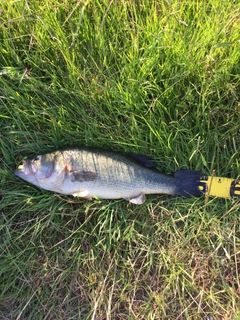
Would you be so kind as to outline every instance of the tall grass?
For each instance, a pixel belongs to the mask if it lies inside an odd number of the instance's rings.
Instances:
[[[160,171],[169,173],[179,168],[199,169],[209,176],[216,169],[216,175],[236,178],[240,171],[240,111],[239,107],[240,73],[240,7],[238,1],[172,1],[106,1],[22,1],[2,1],[0,12],[0,181],[0,319],[205,319],[210,316],[214,319],[239,319],[240,315],[240,252],[239,201],[214,198],[205,203],[204,198],[193,199],[165,196],[148,196],[145,205],[135,206],[124,201],[90,201],[59,195],[39,189],[20,180],[12,173],[23,157],[71,145],[89,145],[150,155],[156,160]]]

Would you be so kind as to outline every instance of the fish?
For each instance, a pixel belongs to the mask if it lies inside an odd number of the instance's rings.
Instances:
[[[146,194],[161,194],[178,195],[186,197],[200,197],[203,193],[205,184],[200,181],[202,175],[201,171],[186,169],[179,170],[172,174],[162,174],[156,169],[156,165],[153,159],[147,156],[133,153],[124,153],[89,147],[66,148],[47,153],[23,160],[21,165],[13,172],[16,176],[40,188],[62,194],[89,199],[97,198],[102,199],[124,199],[134,204],[141,204],[145,202],[146,198]]]

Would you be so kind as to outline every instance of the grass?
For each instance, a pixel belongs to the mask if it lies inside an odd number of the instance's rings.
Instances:
[[[71,145],[89,145],[150,155],[156,160],[160,172],[172,172],[179,168],[199,169],[209,176],[216,169],[216,175],[236,178],[240,171],[240,97],[240,42],[239,37],[240,7],[238,1],[151,1],[50,1],[20,1],[3,1],[0,12],[0,37],[1,41],[0,60],[0,236],[0,319],[179,319],[240,319],[240,246],[239,201],[214,198],[205,203],[204,198],[190,199],[160,195],[147,197],[147,202],[138,207],[125,201],[81,200],[38,189],[15,177],[12,173],[23,157]]]

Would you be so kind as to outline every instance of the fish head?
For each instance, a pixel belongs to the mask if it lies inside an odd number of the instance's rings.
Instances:
[[[64,177],[65,173],[65,160],[61,152],[55,152],[36,156],[32,159],[27,159],[22,161],[22,165],[19,166],[17,170],[14,171],[14,174],[26,181],[27,181],[42,188],[50,190],[59,185],[62,181]]]

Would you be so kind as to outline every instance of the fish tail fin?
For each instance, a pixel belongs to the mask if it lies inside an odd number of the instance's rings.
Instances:
[[[191,197],[195,196],[196,197],[200,197],[205,191],[206,185],[200,181],[202,175],[201,171],[190,170],[188,169],[184,169],[175,172],[174,175],[176,182],[176,194],[186,197]]]

